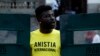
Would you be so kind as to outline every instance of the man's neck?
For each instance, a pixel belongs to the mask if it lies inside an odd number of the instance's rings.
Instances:
[[[44,29],[40,28],[40,32],[46,34],[51,33],[53,29]]]

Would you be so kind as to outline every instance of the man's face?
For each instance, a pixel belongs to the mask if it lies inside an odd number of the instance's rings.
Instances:
[[[55,20],[54,14],[52,10],[47,10],[49,11],[46,11],[41,14],[40,23],[41,26],[46,29],[51,29],[55,28],[56,23]]]

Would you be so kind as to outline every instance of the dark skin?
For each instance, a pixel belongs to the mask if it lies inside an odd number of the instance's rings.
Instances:
[[[54,28],[55,28],[56,24],[56,23],[53,11],[51,10],[47,10],[49,11],[44,11],[41,15],[39,20],[40,28],[40,32],[46,34],[51,33]]]

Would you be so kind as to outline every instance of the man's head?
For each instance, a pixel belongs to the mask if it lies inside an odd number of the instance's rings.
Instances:
[[[35,11],[38,22],[39,20],[40,26],[41,27],[45,29],[53,29],[55,26],[56,25],[55,20],[54,14],[51,7],[47,5],[41,5],[43,6],[39,6]]]

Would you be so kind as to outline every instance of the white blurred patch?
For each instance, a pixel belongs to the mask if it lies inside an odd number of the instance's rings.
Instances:
[[[12,31],[2,30],[0,32],[0,44],[15,44],[17,41],[17,32],[16,31]]]
[[[46,5],[50,5],[51,6],[53,10],[58,9],[58,5],[56,1],[57,0],[46,0]]]

